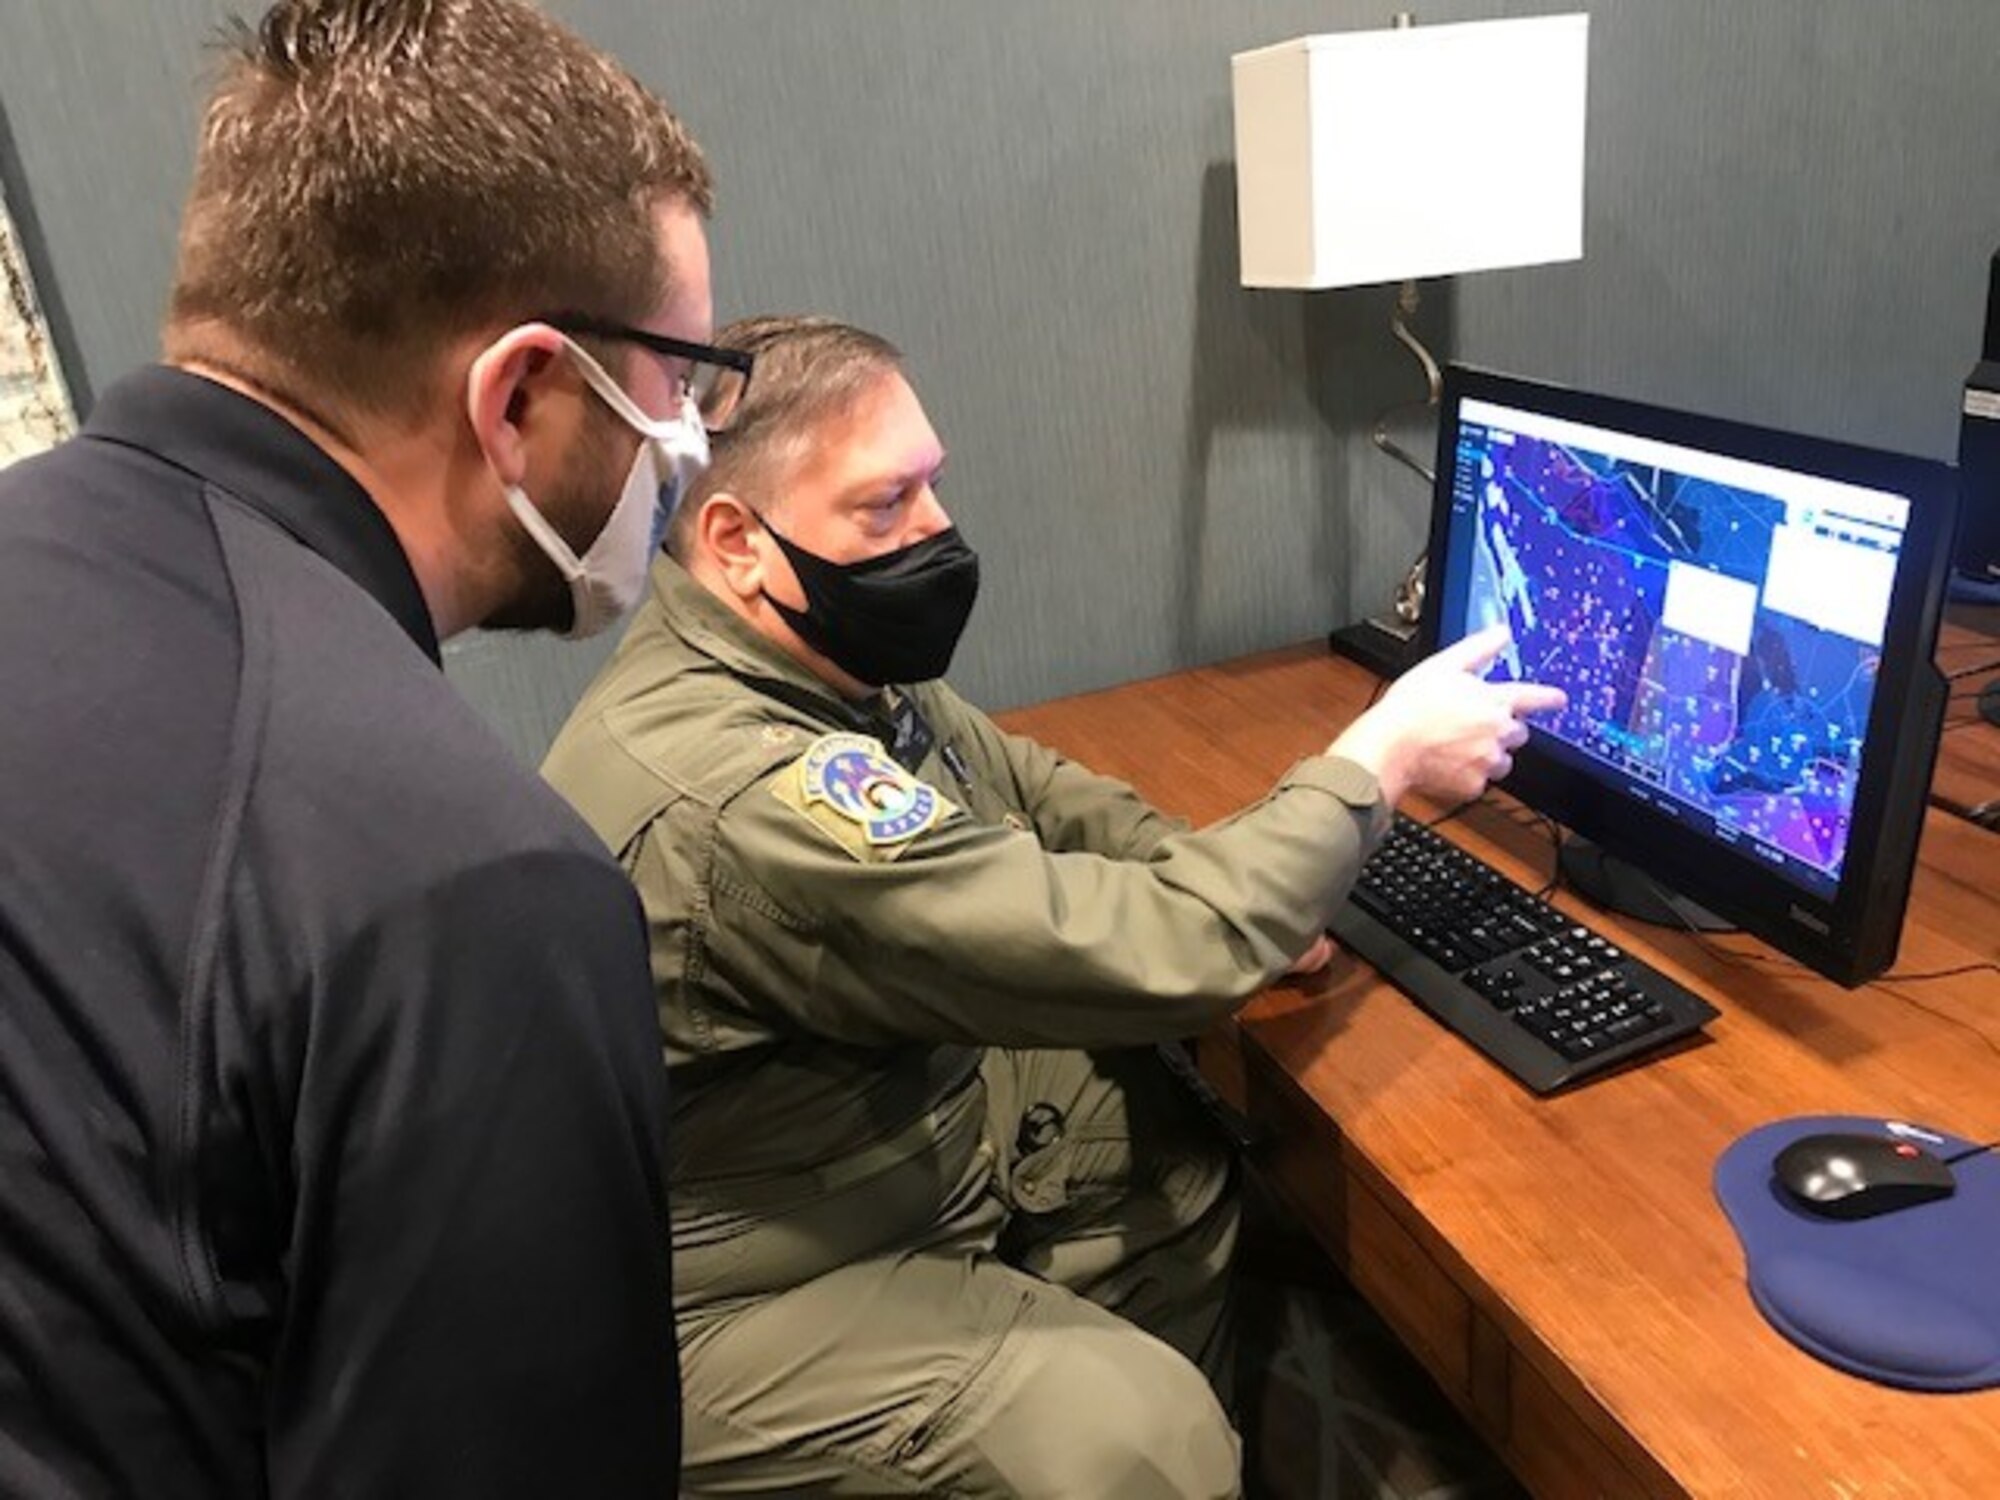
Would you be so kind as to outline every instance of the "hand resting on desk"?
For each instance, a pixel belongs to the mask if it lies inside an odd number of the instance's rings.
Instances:
[[[1327,968],[1338,950],[1329,934],[1322,933],[1299,959],[1294,962],[1286,972],[1293,976],[1311,976]]]
[[[1528,738],[1523,715],[1560,710],[1568,701],[1561,688],[1531,683],[1485,681],[1482,675],[1510,639],[1506,625],[1496,625],[1451,645],[1420,662],[1392,683],[1380,701],[1357,719],[1330,745],[1328,753],[1355,761],[1375,774],[1392,806],[1413,790],[1456,802],[1476,797],[1512,769],[1511,752]]]

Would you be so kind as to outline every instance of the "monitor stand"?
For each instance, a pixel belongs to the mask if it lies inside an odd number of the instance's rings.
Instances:
[[[1328,637],[1329,648],[1335,653],[1353,660],[1385,680],[1393,680],[1416,661],[1418,654],[1415,626],[1389,619],[1369,618],[1352,625],[1335,629]]]
[[[1571,834],[1561,844],[1557,863],[1563,880],[1595,904],[1624,916],[1666,927],[1703,932],[1733,932],[1738,927],[1692,900],[1664,888],[1635,865],[1608,853],[1591,841]]]

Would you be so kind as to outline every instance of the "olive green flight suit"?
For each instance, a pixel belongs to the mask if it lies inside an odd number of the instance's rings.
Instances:
[[[1388,818],[1373,777],[1347,761],[1308,758],[1255,806],[1198,833],[1156,812],[1130,790],[997,727],[938,682],[905,689],[935,737],[910,774],[891,760],[898,697],[847,705],[664,556],[634,625],[553,746],[544,772],[618,854],[644,897],[674,1106],[670,1195],[684,1406],[684,1490],[691,1494],[1222,1496],[1237,1492],[1237,1442],[1207,1379],[1222,1361],[1224,1286],[1237,1220],[1228,1155],[1145,1044],[1198,1033],[1284,971],[1325,927]]]

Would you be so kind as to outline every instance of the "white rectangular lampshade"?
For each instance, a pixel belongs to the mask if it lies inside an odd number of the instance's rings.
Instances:
[[[1301,37],[1232,57],[1241,277],[1245,286],[1316,288],[1373,284],[1495,268],[1576,260],[1582,258],[1588,15],[1573,14]]]

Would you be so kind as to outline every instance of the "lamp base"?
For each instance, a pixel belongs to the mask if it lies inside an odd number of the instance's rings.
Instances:
[[[1328,638],[1329,647],[1334,653],[1354,661],[1384,679],[1394,679],[1418,660],[1419,650],[1414,626],[1390,619],[1370,618],[1332,631]]]

